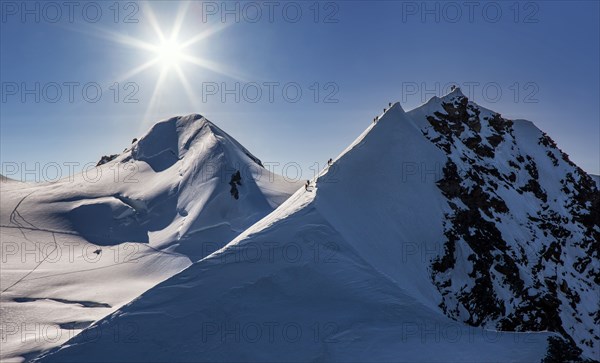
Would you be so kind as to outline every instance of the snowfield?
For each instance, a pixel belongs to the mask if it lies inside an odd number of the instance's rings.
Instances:
[[[135,263],[112,265],[96,271],[51,277],[90,262],[26,265],[13,258],[12,268],[2,270],[2,318],[61,327],[61,331],[82,332],[69,339],[39,343],[23,340],[21,332],[8,334],[9,359],[26,358],[41,362],[287,361],[530,362],[594,359],[600,356],[599,309],[600,197],[596,183],[557,148],[553,141],[527,120],[508,120],[469,101],[458,89],[441,98],[436,97],[408,113],[397,103],[384,112],[305,189],[278,176],[267,174],[257,158],[212,124],[196,114],[159,123],[127,151],[99,168],[134,162],[143,180],[131,187],[124,183],[33,186],[21,183],[2,184],[2,235],[36,241],[28,232],[54,236],[63,244],[73,238],[84,247],[101,248],[102,259],[111,247],[140,245]],[[241,170],[241,186],[234,182],[236,170]]]
[[[600,175],[598,175],[590,174],[590,175],[592,178],[596,183],[598,188],[600,188]]]
[[[3,177],[1,187],[1,221],[2,264],[1,271],[2,361],[20,361],[68,340],[95,321],[114,311],[146,290],[223,246],[242,231],[269,213],[302,184],[289,182],[263,168],[260,161],[227,134],[199,115],[189,115],[160,122],[118,157],[93,171],[54,183],[38,184],[16,182]],[[239,200],[232,197],[229,182],[238,169],[242,176]]]

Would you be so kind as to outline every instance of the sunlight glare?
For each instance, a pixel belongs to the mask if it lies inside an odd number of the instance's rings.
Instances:
[[[170,39],[163,41],[161,45],[157,47],[157,54],[160,61],[164,68],[169,68],[179,66],[183,58],[182,47],[177,41]]]

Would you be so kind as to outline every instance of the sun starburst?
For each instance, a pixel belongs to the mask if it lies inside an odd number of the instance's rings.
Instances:
[[[119,81],[126,80],[157,65],[161,66],[146,112],[144,119],[148,118],[156,103],[159,91],[170,74],[176,75],[183,87],[191,103],[195,104],[197,99],[189,81],[186,77],[183,66],[188,64],[235,79],[242,79],[239,73],[213,61],[196,56],[190,51],[191,46],[206,39],[225,28],[228,24],[222,23],[212,25],[188,39],[180,39],[180,33],[191,2],[184,2],[177,12],[173,27],[167,36],[163,30],[151,7],[147,4],[143,5],[143,12],[156,36],[156,40],[152,42],[105,30],[100,30],[108,39],[149,53],[150,59],[146,62],[126,72],[120,77]]]

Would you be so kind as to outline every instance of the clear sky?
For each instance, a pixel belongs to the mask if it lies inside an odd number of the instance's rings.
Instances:
[[[26,2],[2,1],[0,10],[1,146],[2,171],[6,173],[7,162],[34,169],[34,163],[96,162],[101,155],[119,153],[152,124],[168,116],[200,112],[238,140],[263,161],[300,164],[305,177],[312,177],[315,162],[321,165],[344,149],[390,101],[399,101],[406,110],[414,108],[432,96],[444,94],[451,83],[459,84],[470,99],[509,118],[527,118],[550,135],[579,166],[591,173],[600,174],[600,10],[598,1],[482,2],[360,1],[326,2],[136,2]],[[179,30],[175,41],[169,41],[175,28]]]

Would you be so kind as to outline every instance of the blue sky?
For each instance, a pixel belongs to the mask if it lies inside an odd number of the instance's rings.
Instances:
[[[471,99],[510,118],[527,118],[550,135],[579,166],[591,173],[600,174],[600,28],[599,2],[472,2],[471,8],[463,2],[361,1],[327,2],[188,2],[183,20],[177,21],[183,2],[120,2],[116,8],[114,2],[75,2],[71,10],[61,2],[26,2],[1,1],[0,66],[2,93],[0,113],[1,157],[4,173],[7,162],[33,169],[35,164],[76,162],[81,165],[98,160],[101,155],[120,152],[153,123],[176,114],[201,113],[237,139],[263,161],[300,164],[305,178],[312,176],[315,162],[321,165],[346,147],[390,101],[400,101],[406,110],[414,108],[453,83],[460,85]],[[162,43],[152,24],[157,24],[168,39],[175,23],[182,24],[177,38],[180,44],[201,34],[209,34],[180,52],[208,67],[176,59],[187,85],[182,83],[174,67],[166,67],[168,56],[135,75],[129,71],[161,55],[135,46],[131,38],[156,46]],[[165,66],[167,70],[156,93],[156,85]]]

